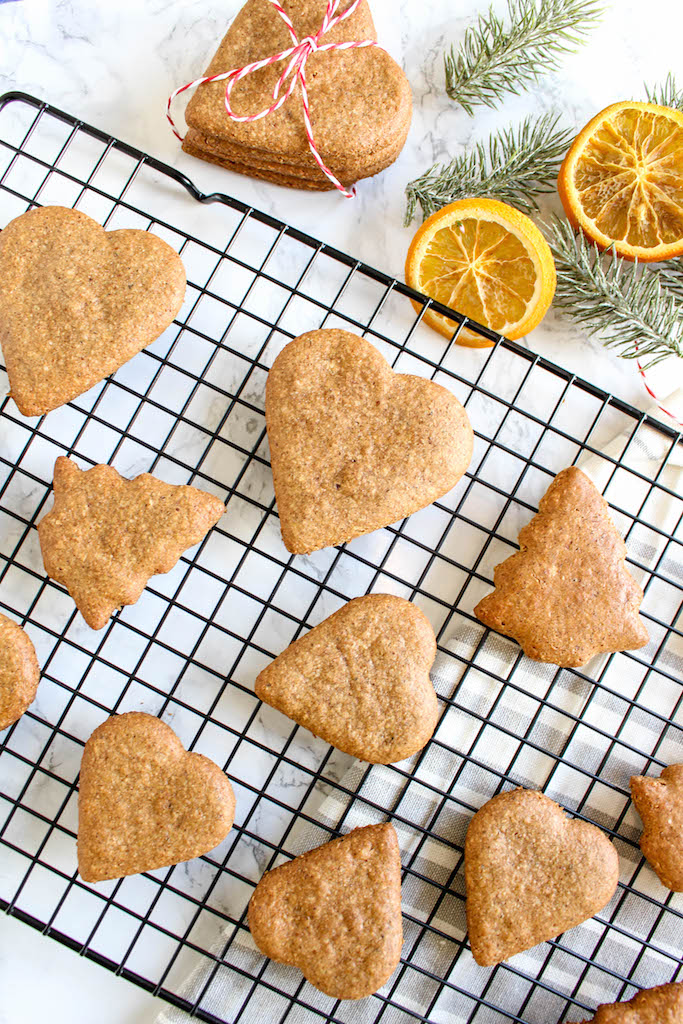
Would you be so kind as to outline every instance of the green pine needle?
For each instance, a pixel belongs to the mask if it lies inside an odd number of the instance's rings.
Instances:
[[[678,89],[674,75],[670,71],[663,84],[659,84],[651,88],[645,84],[644,87],[648,102],[680,110],[683,110],[683,89]]]
[[[674,354],[683,358],[683,306],[675,293],[664,286],[662,272],[622,260],[612,251],[602,254],[597,247],[575,232],[568,222],[555,218],[547,227],[549,244],[555,261],[557,272],[556,306],[582,327],[599,333],[606,347],[618,349],[622,358],[641,360],[647,369]],[[683,268],[679,267],[680,282],[683,286]]]
[[[446,93],[472,116],[474,105],[483,104],[492,107],[507,93],[518,93],[539,79],[540,75],[559,69],[562,55],[574,51],[583,42],[589,30],[604,10],[595,0],[508,0],[508,25],[490,9],[468,28],[458,52],[453,46],[445,58]]]
[[[535,195],[554,191],[561,160],[574,133],[565,129],[556,129],[560,117],[547,114],[537,119],[527,118],[516,128],[506,128],[490,136],[486,143],[478,142],[474,148],[443,165],[435,165],[418,178],[410,182],[406,188],[407,202],[405,226],[413,220],[418,202],[424,218],[459,198],[480,197],[494,198],[512,205],[528,214],[538,209]]]

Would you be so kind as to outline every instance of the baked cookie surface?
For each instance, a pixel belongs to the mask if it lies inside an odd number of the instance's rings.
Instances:
[[[40,671],[34,646],[28,634],[13,620],[0,613],[0,732],[19,719],[34,700],[40,676]]]
[[[316,145],[325,163],[345,185],[378,172],[395,160],[406,141],[412,113],[412,97],[408,82],[400,66],[379,46],[342,51],[320,52],[309,56],[306,67],[311,122]],[[254,122],[235,122],[227,116],[224,103],[225,82],[203,84],[193,95],[185,113],[188,131],[183,148],[189,153],[244,173],[264,177],[290,187],[330,189],[334,187],[319,168],[310,152],[299,87],[281,108]],[[267,58],[292,46],[292,37],[280,16],[266,0],[247,0],[233,21],[205,73],[208,77]],[[273,104],[273,90],[285,66],[282,62],[251,73],[236,84],[231,93],[231,105],[238,114],[253,114]],[[350,17],[340,22],[321,39],[322,44],[378,39],[368,4],[364,1]],[[285,6],[300,40],[316,34],[320,29],[326,9],[326,0],[289,0]]]
[[[637,776],[631,778],[630,785],[633,802],[643,822],[644,829],[640,839],[641,850],[665,887],[676,892],[683,892],[683,764],[674,764],[664,768],[659,778]]]
[[[539,504],[539,512],[519,533],[520,550],[494,568],[494,591],[479,602],[473,612],[488,627],[515,639],[529,658],[562,666],[582,666],[598,653],[637,649],[649,641],[647,630],[638,613],[644,594],[625,566],[626,546],[611,519],[608,506],[590,479],[575,466],[559,472]]]
[[[94,731],[86,743],[81,764],[79,790],[78,865],[82,879],[91,882],[112,879],[171,865],[196,857],[213,849],[225,838],[233,824],[235,804],[231,783],[219,767],[203,755],[187,752],[171,728],[153,716],[140,712],[128,712],[108,719]]]
[[[324,993],[338,999],[358,999],[373,993],[385,983],[398,965],[402,944],[401,895],[401,864],[396,832],[391,824],[358,827],[340,839],[335,839],[266,873],[258,884],[249,904],[248,921],[252,937],[262,953],[272,959],[298,967],[310,983]]]
[[[172,322],[183,302],[186,284],[185,268],[178,254],[160,237],[138,229],[104,230],[97,222],[82,212],[53,205],[29,211],[9,223],[0,234],[0,343],[5,359],[12,396],[22,414],[27,416],[42,415],[73,399],[116,370],[158,337]]]
[[[482,966],[491,966],[558,935],[590,918],[605,906],[613,896],[618,880],[618,857],[616,849],[603,833],[593,825],[568,818],[560,806],[540,792],[519,788],[496,795],[477,811],[468,828],[465,845],[466,911],[470,943],[475,961]]]
[[[466,411],[449,390],[427,379],[394,372],[372,343],[346,331],[333,329],[308,332],[288,344],[273,362],[266,384],[266,420],[277,503],[284,544],[293,553],[306,553],[344,542],[395,522],[424,507],[451,490],[464,474],[472,455],[473,433]]]
[[[594,1016],[579,1024],[683,1024],[683,982],[673,982],[642,990],[628,1001],[600,1005]]]
[[[295,642],[259,674],[255,688],[257,696],[337,748],[369,762],[387,764],[398,761],[423,748],[435,730],[438,711],[436,695],[428,674],[436,654],[436,641],[432,627],[422,612],[408,601],[392,595],[374,594],[355,598]]]
[[[54,472],[54,508],[39,522],[38,531],[45,570],[50,577],[66,587],[89,626],[94,629],[103,629],[115,609],[137,602],[151,575],[170,571],[184,551],[200,541],[223,514],[225,507],[217,497],[191,486],[167,484],[146,473],[129,480],[122,478],[113,467],[101,464],[83,472],[70,458],[58,457]]]

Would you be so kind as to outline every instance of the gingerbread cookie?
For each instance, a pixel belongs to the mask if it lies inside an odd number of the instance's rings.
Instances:
[[[583,1021],[582,1024],[683,1024],[683,982],[673,982],[642,990],[629,1000],[599,1006],[594,1016],[588,1021]]]
[[[369,762],[388,764],[400,760],[424,747],[436,727],[438,704],[428,673],[437,652],[434,631],[424,614],[408,601],[392,595],[375,594],[353,599],[290,646],[259,674],[255,688],[258,697],[337,748]]]
[[[34,700],[40,676],[40,671],[33,643],[26,632],[16,622],[0,613],[0,732],[20,718]]]
[[[448,492],[459,481],[470,462],[474,437],[466,411],[446,388],[420,377],[396,373],[371,343],[344,330],[312,330],[289,343],[273,362],[266,384],[266,418],[276,496],[285,546],[293,553],[306,553],[346,541],[402,519]]]
[[[618,880],[618,856],[614,846],[596,826],[567,818],[562,808],[540,792],[520,788],[496,795],[473,816],[466,835],[465,852],[466,908],[469,937],[474,959],[482,966],[494,965],[582,923],[603,908],[613,896]]]
[[[29,211],[9,223],[0,234],[0,338],[13,398],[24,416],[42,415],[80,395],[142,350],[170,326],[184,299],[186,280],[182,259],[165,241],[153,234],[137,229],[106,231],[95,221],[79,211],[60,207],[46,207]]]
[[[130,712],[108,719],[94,731],[86,743],[80,768],[78,846],[78,867],[82,878],[89,882],[112,879],[172,865],[207,853],[223,841],[233,824],[235,805],[233,790],[227,776],[210,760],[202,755],[186,752],[177,736],[168,725],[146,713]]]
[[[520,550],[494,569],[494,591],[479,602],[473,612],[484,624],[516,640],[529,658],[562,666],[582,666],[598,653],[630,650],[644,646],[650,637],[638,612],[644,594],[625,566],[626,546],[609,516],[608,506],[589,478],[574,466],[559,472],[541,501],[538,514],[519,533]]]
[[[633,802],[643,822],[644,828],[640,841],[641,850],[665,887],[676,892],[683,892],[683,764],[674,764],[664,768],[659,778],[637,776],[631,778],[630,785]]]
[[[385,50],[377,47],[315,52],[307,58],[306,77],[313,136],[322,160],[345,186],[382,170],[396,159],[405,142],[411,121],[412,99],[406,76]],[[242,173],[264,178],[289,187],[325,190],[335,187],[316,162],[310,150],[299,86],[282,108],[252,122],[235,122],[227,116],[225,108],[225,81],[203,84],[192,97],[185,113],[188,130],[183,146],[186,152]],[[247,0],[228,30],[206,72],[206,76],[222,73],[274,55],[292,46],[292,38],[281,16],[267,0]],[[255,71],[236,83],[231,94],[231,105],[238,115],[257,113],[273,103],[273,89],[286,65],[280,63]],[[369,5],[364,1],[352,15],[341,21],[319,38],[321,44],[377,39]],[[285,7],[300,40],[316,36],[322,25],[328,0],[287,0]]]
[[[58,457],[54,472],[54,506],[37,527],[46,573],[66,587],[87,623],[94,629],[101,629],[116,609],[137,602],[152,574],[170,572],[184,551],[201,540],[225,511],[225,505],[216,497],[191,486],[167,484],[146,473],[127,481],[112,467],[101,464],[82,472],[70,458]]]
[[[391,824],[358,827],[342,838],[334,840],[266,873],[258,884],[249,904],[248,923],[255,942],[263,954],[275,960],[298,967],[310,983],[327,995],[340,999],[358,999],[373,993],[385,983],[398,965],[402,946],[401,897],[401,864],[396,832]]]

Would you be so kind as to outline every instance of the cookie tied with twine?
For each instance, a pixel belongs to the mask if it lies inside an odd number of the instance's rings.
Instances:
[[[346,6],[337,0],[247,0],[226,34],[204,76],[177,89],[168,100],[167,117],[178,139],[170,105],[180,93],[197,87],[185,113],[188,131],[182,143],[186,152],[235,171],[290,187],[317,190],[339,189],[347,198],[354,193],[349,187],[358,179],[376,174],[396,160],[406,140],[412,112],[412,97],[406,77],[390,55],[379,45],[367,0],[355,0]]]

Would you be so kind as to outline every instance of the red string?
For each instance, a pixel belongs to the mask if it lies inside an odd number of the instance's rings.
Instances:
[[[197,79],[178,88],[170,96],[167,103],[167,118],[176,137],[182,142],[184,138],[178,133],[170,112],[172,103],[182,92],[215,81],[226,80],[225,106],[228,117],[235,122],[252,122],[269,115],[281,107],[290,97],[299,84],[301,91],[304,124],[310,151],[321,170],[345,197],[350,198],[355,194],[355,189],[347,190],[324,162],[316,146],[311,122],[306,74],[306,63],[311,54],[317,52],[379,46],[373,39],[335,43],[320,43],[321,38],[329,31],[356,11],[362,0],[354,0],[342,14],[336,13],[340,0],[327,0],[327,7],[320,27],[316,34],[299,40],[291,20],[277,0],[269,0],[286,25],[294,43],[291,47],[269,57],[223,73]],[[247,115],[236,115],[231,106],[231,93],[236,83],[253,72],[284,60],[288,61],[273,91],[273,104],[256,113]],[[284,93],[283,88],[290,75],[291,79]]]

